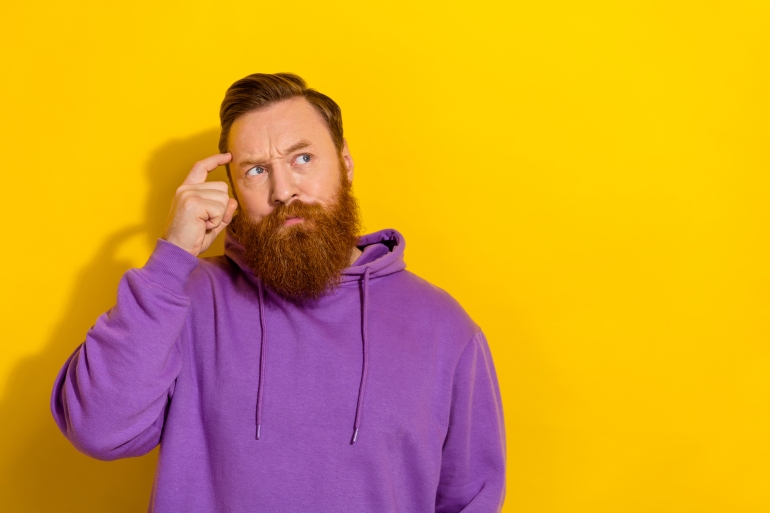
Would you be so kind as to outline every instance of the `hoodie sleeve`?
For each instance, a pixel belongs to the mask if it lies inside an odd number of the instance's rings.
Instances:
[[[462,354],[455,370],[449,426],[443,448],[440,480],[437,493],[436,512],[490,513],[501,511],[505,493],[505,476],[506,456],[505,433],[502,405],[496,374],[488,345],[482,332],[478,332],[470,341]]]
[[[54,383],[51,399],[51,410],[58,427],[78,450],[95,458],[108,460],[145,454],[158,444],[165,415],[182,362],[179,341],[188,312],[189,299],[185,293],[185,284],[198,262],[197,258],[171,243],[160,239],[144,268],[128,270],[120,280],[116,305],[101,316],[87,334],[85,340],[65,362]]]

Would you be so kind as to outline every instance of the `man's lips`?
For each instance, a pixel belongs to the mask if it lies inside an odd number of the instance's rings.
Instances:
[[[303,222],[303,218],[299,217],[290,217],[284,221],[283,226],[288,226],[302,222]]]

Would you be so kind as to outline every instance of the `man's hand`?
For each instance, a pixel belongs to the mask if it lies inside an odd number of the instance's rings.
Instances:
[[[213,155],[195,163],[183,183],[176,191],[162,238],[180,247],[196,257],[208,248],[221,231],[225,229],[232,219],[237,203],[235,199],[229,197],[227,182],[206,182],[207,174],[219,166],[229,162],[232,157],[230,153]]]

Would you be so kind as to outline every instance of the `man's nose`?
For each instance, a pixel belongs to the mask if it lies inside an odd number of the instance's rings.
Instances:
[[[295,177],[291,170],[282,165],[277,165],[271,170],[270,177],[271,181],[270,202],[272,205],[285,204],[289,203],[298,197],[299,191]]]

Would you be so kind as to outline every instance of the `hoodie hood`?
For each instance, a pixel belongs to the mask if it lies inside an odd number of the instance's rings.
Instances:
[[[385,276],[405,269],[404,255],[405,243],[402,235],[394,229],[386,229],[359,237],[357,247],[363,252],[354,263],[341,272],[341,284],[350,283],[361,283],[360,294],[362,317],[361,335],[363,362],[351,444],[356,443],[361,423],[369,364],[369,350],[367,337],[368,329],[368,300],[370,279]],[[256,404],[256,439],[259,440],[263,421],[262,408],[264,402],[265,380],[267,360],[268,328],[265,313],[265,296],[262,282],[245,263],[245,249],[237,240],[230,225],[226,230],[225,245],[225,255],[238,265],[243,272],[257,284],[261,333],[260,348],[260,365],[258,389]]]

